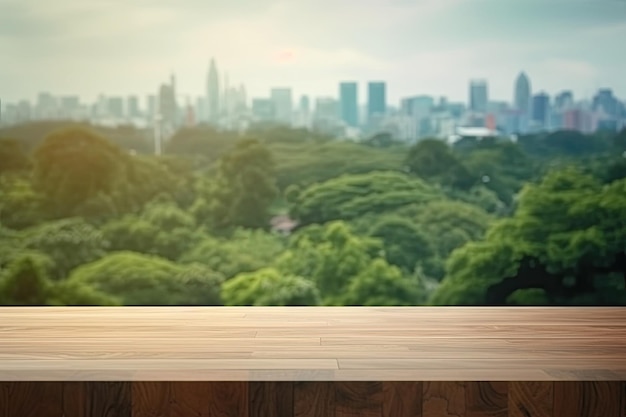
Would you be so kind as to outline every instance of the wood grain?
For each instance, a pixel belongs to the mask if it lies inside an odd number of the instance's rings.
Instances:
[[[335,384],[336,393],[335,396],[335,417],[382,417],[382,408],[383,401],[382,382],[367,382],[359,381],[357,382],[339,382]]]
[[[249,413],[248,406],[248,384],[245,382],[206,382],[208,389],[209,417],[248,417]]]
[[[517,381],[509,383],[508,408],[509,417],[553,417],[553,401],[554,397],[553,382],[543,381],[530,381],[524,382]]]
[[[63,385],[63,417],[131,417],[132,409],[132,399],[131,384],[128,382],[65,382]]]
[[[278,381],[456,381],[528,381],[559,380],[616,381],[626,379],[626,308],[504,308],[456,307],[178,307],[139,308],[117,307],[7,307],[0,309],[0,380],[9,381]]]
[[[466,413],[466,397],[465,393],[466,385],[464,382],[441,381],[435,382],[424,382],[423,389],[423,417],[465,417]]]
[[[171,394],[171,388],[173,384],[169,382],[151,381],[132,382],[132,417],[169,417],[169,409]]]
[[[293,397],[294,391],[292,382],[250,382],[249,387],[249,417],[293,417]]]
[[[466,383],[466,417],[508,417],[508,383],[500,381],[491,382],[489,381],[479,381],[475,382],[470,382]]]
[[[383,384],[383,417],[422,417],[422,412],[423,386],[422,382],[413,382],[385,381]]]
[[[598,381],[568,382],[558,381],[554,383],[554,405],[553,416],[606,417],[619,416],[621,403],[620,394],[620,383],[616,382]]]
[[[329,382],[299,381],[294,383],[294,417],[335,417],[335,388],[333,383]]]
[[[51,382],[40,383],[26,382],[11,382],[6,385],[7,392],[5,408],[7,417],[58,417],[63,415],[63,384]],[[1,409],[3,404],[0,404]]]

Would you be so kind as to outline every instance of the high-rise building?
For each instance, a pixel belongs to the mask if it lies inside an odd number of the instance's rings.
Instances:
[[[592,107],[594,111],[598,112],[602,112],[606,115],[610,117],[617,117],[619,112],[618,109],[619,107],[617,98],[613,94],[612,89],[600,89],[593,99],[593,103]]]
[[[277,122],[284,124],[291,125],[292,123],[293,104],[292,101],[292,92],[290,88],[272,88],[270,93],[270,97],[273,103],[275,111],[275,118]]]
[[[359,122],[358,113],[358,86],[356,82],[342,82],[339,87],[340,105],[340,112],[341,120],[351,127],[357,127]]]
[[[471,80],[470,83],[469,99],[470,103],[470,111],[477,113],[486,113],[489,100],[488,93],[488,85],[486,80]]]
[[[368,82],[368,121],[371,122],[376,118],[380,118],[384,117],[387,111],[386,88],[386,82]]]
[[[252,98],[252,113],[256,121],[265,122],[270,122],[275,120],[275,109],[273,101],[271,99],[261,98]]]
[[[216,63],[214,58],[211,58],[207,81],[207,99],[208,115],[207,115],[209,123],[218,124],[220,115],[220,99],[219,76]]]
[[[307,95],[303,95],[300,99],[300,112],[304,114],[309,114],[310,112],[310,99]]]
[[[569,91],[563,91],[555,97],[554,107],[559,110],[564,110],[572,107],[574,103],[574,99],[573,92]]]
[[[320,97],[316,99],[315,114],[315,118],[318,119],[336,120],[339,115],[339,104],[335,98],[329,97]]]
[[[531,86],[530,81],[528,77],[525,72],[521,72],[518,76],[515,83],[514,100],[514,105],[515,109],[521,112],[521,114],[526,115],[530,113],[531,109]]]
[[[544,92],[540,92],[539,94],[533,96],[532,103],[532,120],[534,123],[534,125],[540,128],[544,128],[548,127],[549,116],[550,112],[550,99],[549,95]]]
[[[425,96],[417,96],[405,98],[401,100],[401,106],[400,110],[401,114],[406,115],[424,117],[428,116],[431,112],[435,105],[435,99],[430,96]]]
[[[124,117],[124,101],[122,97],[108,97],[108,115],[116,119],[120,119]]]
[[[140,115],[139,104],[139,100],[137,96],[129,96],[127,99],[127,117],[132,118],[138,117]]]

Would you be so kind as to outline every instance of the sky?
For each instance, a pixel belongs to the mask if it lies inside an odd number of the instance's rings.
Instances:
[[[422,94],[447,97],[453,101],[467,101],[469,79],[488,79],[490,99],[512,101],[514,80],[521,70],[529,75],[533,92],[545,91],[551,94],[570,88],[578,98],[591,97],[598,88],[610,87],[622,100],[626,99],[626,0],[191,0],[0,0],[0,97],[4,102],[35,98],[40,90],[60,95],[77,95],[90,103],[99,95],[155,94],[160,84],[169,80],[172,71],[175,75],[180,97],[204,95],[210,58],[215,56],[220,74],[227,70],[230,84],[245,84],[249,97],[267,97],[271,87],[292,87],[296,100],[302,93],[314,96],[337,96],[340,80],[359,81],[359,102],[366,101],[366,81],[387,81],[389,103],[394,106],[401,97]]]

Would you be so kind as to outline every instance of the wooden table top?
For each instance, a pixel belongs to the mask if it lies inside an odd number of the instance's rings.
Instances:
[[[598,308],[352,307],[1,307],[0,312],[0,381],[339,381],[497,381],[626,380],[626,308]]]

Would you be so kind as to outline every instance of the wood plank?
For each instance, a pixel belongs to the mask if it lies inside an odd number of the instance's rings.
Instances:
[[[34,382],[11,382],[7,384],[8,391],[6,409],[6,417],[58,417],[63,415],[63,383],[47,382],[42,383]]]
[[[64,417],[108,417],[112,416],[127,417],[131,417],[132,409],[132,398],[131,383],[127,382],[65,382],[59,384],[63,386],[63,394],[62,396]]]
[[[472,381],[466,383],[466,417],[508,417],[508,382],[502,381]]]
[[[248,417],[249,413],[248,406],[248,383],[239,381],[237,382],[207,382],[208,391],[209,417]]]
[[[196,307],[112,308],[102,307],[8,308],[0,309],[0,378],[6,381],[132,381],[151,380],[204,381],[233,380],[244,381],[293,379],[304,381],[367,381],[465,380],[469,381],[536,380],[588,380],[609,381],[626,379],[626,309],[598,308],[531,308],[331,307]]]
[[[554,385],[553,381],[514,381],[509,383],[509,392],[508,401],[509,417],[553,417]]]
[[[335,383],[336,400],[335,407],[335,417],[382,417],[382,407],[383,401],[382,382],[364,382],[339,382]]]
[[[383,384],[383,417],[422,417],[423,382],[384,381]]]
[[[169,417],[169,403],[171,395],[171,385],[169,382],[155,381],[138,381],[132,383],[132,417]]]
[[[423,382],[423,417],[465,417],[466,413],[466,404],[465,391],[466,387],[464,382],[438,381]]]
[[[10,382],[6,382],[0,381],[0,417],[8,417],[9,388],[11,384]]]
[[[168,417],[186,417],[191,415],[199,417],[209,417],[209,388],[206,382],[198,381],[177,381],[175,382],[170,382],[170,400]]]
[[[554,416],[603,417],[618,417],[620,413],[620,382],[596,381],[568,382],[558,381],[554,383]]]
[[[299,381],[294,383],[294,417],[335,417],[335,393],[334,384],[330,382]]]
[[[294,413],[293,400],[294,388],[292,382],[249,382],[249,417],[293,417]]]

